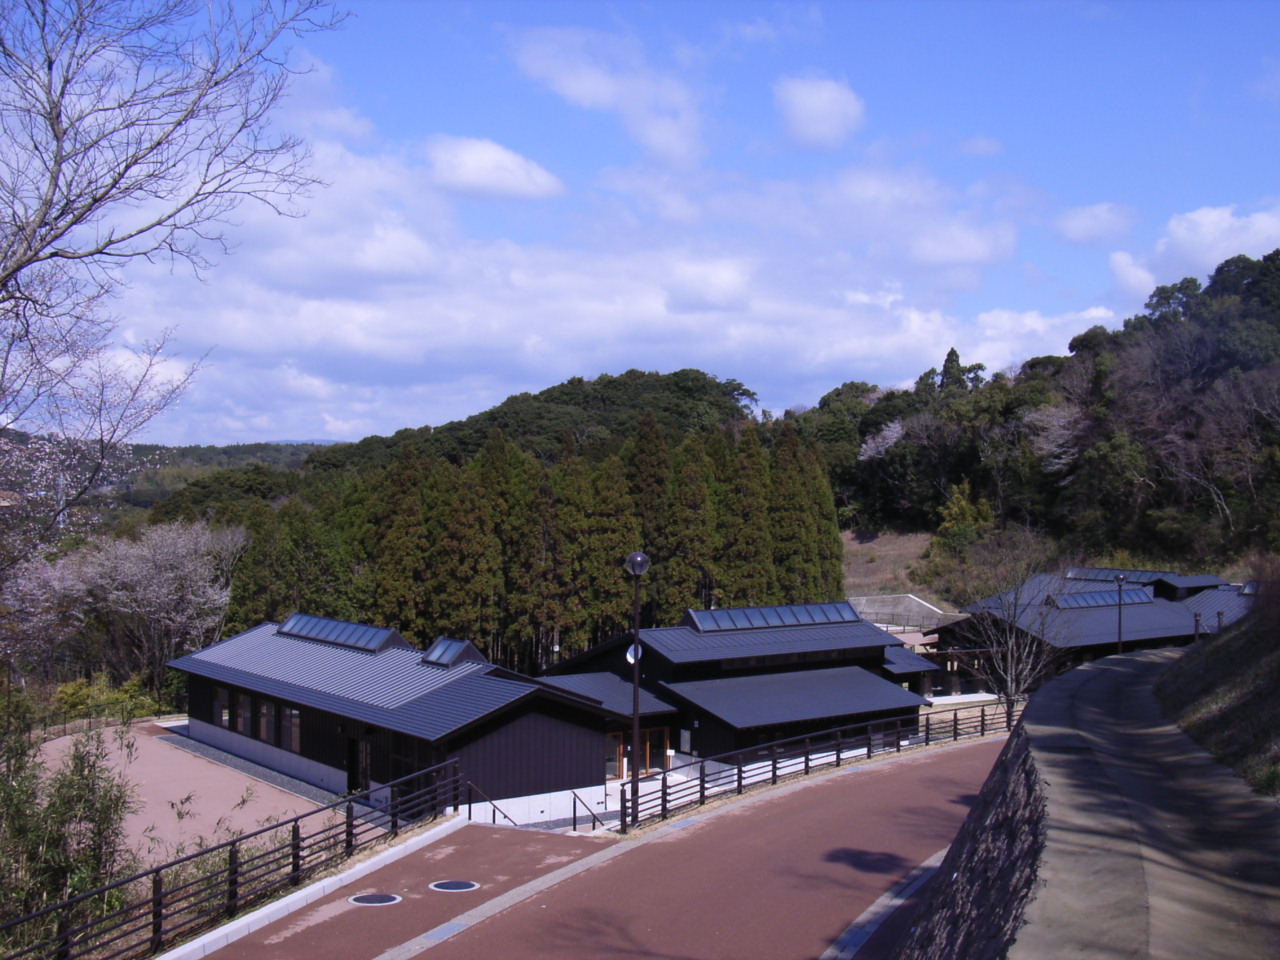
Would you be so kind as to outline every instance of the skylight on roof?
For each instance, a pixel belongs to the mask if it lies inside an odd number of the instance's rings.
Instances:
[[[686,615],[687,622],[700,632],[836,623],[850,623],[859,622],[860,618],[848,602],[833,602],[782,606],[732,608],[709,610],[689,610]]]
[[[1118,602],[1124,605],[1154,603],[1152,596],[1145,589],[1128,589],[1121,591],[1103,591],[1059,594],[1046,597],[1046,603],[1061,609],[1075,609],[1117,606]]]
[[[288,618],[278,629],[278,633],[292,637],[324,642],[361,650],[378,651],[394,632],[389,629],[297,613]]]

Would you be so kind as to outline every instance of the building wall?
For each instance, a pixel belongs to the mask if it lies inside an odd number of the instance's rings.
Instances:
[[[608,748],[603,717],[547,703],[526,706],[517,713],[506,713],[450,742],[446,747],[448,756],[458,758],[463,776],[492,800],[602,785],[605,778],[605,759]]]
[[[188,722],[188,733],[193,739],[336,794],[342,794],[346,791],[347,775],[345,770],[333,768],[301,756],[192,717]]]

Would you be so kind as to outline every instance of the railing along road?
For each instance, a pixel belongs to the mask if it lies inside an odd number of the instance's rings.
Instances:
[[[765,744],[727,754],[698,760],[640,778],[638,801],[623,787],[620,832],[657,820],[666,820],[674,811],[705,804],[709,798],[732,793],[740,795],[752,787],[777,783],[782,779],[810,774],[815,768],[838,767],[851,760],[867,759],[877,755],[1012,730],[1025,704],[1024,700],[928,713],[921,717],[858,724]]]
[[[305,879],[414,822],[429,819],[458,804],[462,781],[455,760],[268,826],[0,924],[0,955],[5,960],[60,960],[129,958],[146,956],[222,922],[301,883]]]

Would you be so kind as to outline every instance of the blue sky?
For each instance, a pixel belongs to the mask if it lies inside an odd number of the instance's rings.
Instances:
[[[209,356],[183,403],[154,424],[147,439],[176,444],[292,439],[348,440],[456,419],[575,376],[694,367],[747,384],[771,412],[810,405],[845,380],[906,384],[956,346],[964,361],[1001,371],[1042,353],[1064,353],[1071,337],[1097,323],[1112,327],[1139,310],[1154,285],[1206,274],[1237,252],[1258,257],[1280,246],[1280,8],[1271,2],[649,2],[481,2],[358,0],[343,30],[306,38],[293,55],[312,69],[298,79],[278,122],[308,138],[315,173],[329,185],[310,197],[308,217],[292,221],[242,206],[234,250],[203,281],[165,267],[136,266],[118,309],[126,337],[142,339],[174,324],[183,357]]]

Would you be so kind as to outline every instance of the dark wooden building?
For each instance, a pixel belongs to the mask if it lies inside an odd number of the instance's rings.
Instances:
[[[867,722],[913,720],[926,700],[915,691],[926,690],[936,666],[908,650],[888,632],[862,619],[848,602],[688,611],[678,626],[641,630],[641,685],[651,699],[642,711],[646,770],[661,769],[654,761],[658,756],[708,757],[841,726]],[[632,639],[628,633],[557,665],[546,679],[567,689],[604,690],[611,684],[620,698],[609,702],[615,713],[629,713],[631,666],[625,658]],[[630,728],[613,730],[619,770]]]
[[[623,721],[595,699],[493,666],[469,642],[439,637],[425,653],[412,647],[393,630],[296,614],[282,624],[266,623],[172,662],[170,666],[189,675],[189,736],[338,794],[381,785],[455,757],[463,775],[492,800],[603,785],[609,731]]]

